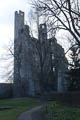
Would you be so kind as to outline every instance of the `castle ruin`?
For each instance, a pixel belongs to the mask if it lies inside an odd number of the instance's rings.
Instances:
[[[39,25],[39,37],[38,39],[31,37],[29,29],[29,26],[24,24],[24,12],[21,11],[17,12],[16,10],[15,15],[15,19],[14,38],[14,88],[13,86],[14,96],[16,97],[25,96],[29,96],[27,95],[33,96],[41,94],[41,85],[42,87],[43,93],[52,91],[63,92],[67,90],[66,83],[67,85],[67,82],[65,78],[65,72],[67,68],[65,55],[64,54],[64,49],[58,44],[56,39],[53,37],[49,39],[47,37],[47,27],[45,23]]]

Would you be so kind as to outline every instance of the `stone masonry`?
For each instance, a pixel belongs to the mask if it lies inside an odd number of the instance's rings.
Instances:
[[[38,39],[31,37],[29,30],[29,26],[24,24],[24,12],[21,11],[17,12],[16,10],[15,15],[15,20],[14,37],[14,87],[13,92],[15,97],[26,96],[30,95],[31,96],[35,96],[35,95],[40,93],[40,82],[39,77],[37,77],[38,74],[40,70],[39,61],[39,57],[37,56],[37,52],[35,49],[35,42],[38,42]],[[66,62],[66,59],[64,55],[64,49],[58,44],[56,39],[54,38],[47,39],[47,27],[45,23],[39,26],[39,39],[42,41],[43,45],[42,51],[44,51],[46,50],[43,50],[48,48],[46,48],[50,42],[51,45],[50,50],[51,55],[48,55],[46,59],[46,61],[44,65],[44,68],[46,72],[43,73],[46,74],[49,69],[47,71],[47,67],[48,68],[50,64],[51,66],[50,58],[51,56],[52,63],[54,63],[52,70],[53,73],[54,71],[55,80],[53,76],[52,81],[50,77],[48,80],[47,80],[50,86],[52,83],[52,89],[59,92],[62,92],[66,90],[66,83],[67,83],[64,76],[64,72],[66,71],[67,67],[64,61],[65,59]],[[46,76],[47,75],[43,75],[46,77],[43,79],[47,79]],[[44,56],[44,52],[43,52],[43,56]],[[64,58],[64,60],[62,59]]]

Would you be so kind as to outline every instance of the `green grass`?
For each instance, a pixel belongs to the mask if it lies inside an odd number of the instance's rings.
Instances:
[[[59,104],[55,102],[52,102],[48,104],[47,109],[46,115],[47,119],[48,120],[80,120],[80,108],[78,107],[70,107],[60,104]]]
[[[19,115],[23,112],[28,110],[40,104],[39,103],[37,100],[28,98],[23,98],[25,99],[12,99],[0,100],[0,107],[3,106],[11,106],[15,108],[7,110],[0,111],[0,120],[16,120]]]

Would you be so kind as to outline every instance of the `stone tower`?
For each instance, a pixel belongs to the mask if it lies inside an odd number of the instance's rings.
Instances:
[[[45,22],[44,24],[40,24],[39,29],[39,39],[42,41],[46,41],[47,39],[47,27]]]
[[[23,28],[24,24],[24,12],[20,11],[18,12],[17,10],[15,13],[15,21],[14,26],[15,24],[14,29],[14,39],[16,39],[20,36],[17,36],[20,34],[18,34],[21,29]]]
[[[29,59],[29,42],[31,38],[29,34],[29,26],[24,24],[24,12],[21,11],[17,12],[16,10],[15,15],[15,23],[14,34],[15,32],[14,37],[14,82],[13,93],[15,97],[27,96],[29,93],[29,95],[33,95],[34,93],[34,84],[32,80],[31,64],[30,66],[29,61],[31,61],[27,59]]]
[[[20,73],[20,68],[21,64],[20,61],[21,63],[20,56],[19,48],[21,44],[21,40],[19,39],[19,35],[22,28],[23,30],[24,22],[24,12],[20,11],[19,12],[17,11],[16,10],[15,15],[14,19],[15,17],[14,22],[14,80],[13,95],[16,97],[22,96],[20,95],[21,93],[21,86],[20,82],[21,84]]]

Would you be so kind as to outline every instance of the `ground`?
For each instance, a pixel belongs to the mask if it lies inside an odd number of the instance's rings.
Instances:
[[[71,106],[69,106],[55,102],[51,102],[47,105],[46,110],[46,116],[47,120],[80,120],[80,106],[75,106],[77,107]]]
[[[29,98],[26,98],[22,99],[12,99],[0,100],[0,107],[2,107],[9,106],[14,108],[7,110],[1,110],[0,113],[0,120],[16,120],[19,115],[23,112],[33,108],[34,107],[38,105],[39,105],[39,101],[34,99]]]
[[[40,104],[39,100],[38,100],[31,98],[25,98],[21,99],[12,99],[0,100],[0,107],[4,107],[9,106],[14,108],[7,110],[1,110],[0,113],[0,120],[17,120],[17,119],[20,115],[20,114],[33,108],[36,106],[40,105]],[[46,103],[47,108],[46,106],[45,110],[46,120],[80,120],[80,107],[79,105],[74,107],[75,106],[70,106],[62,104],[63,103],[58,103],[54,101],[50,101],[52,102]]]

